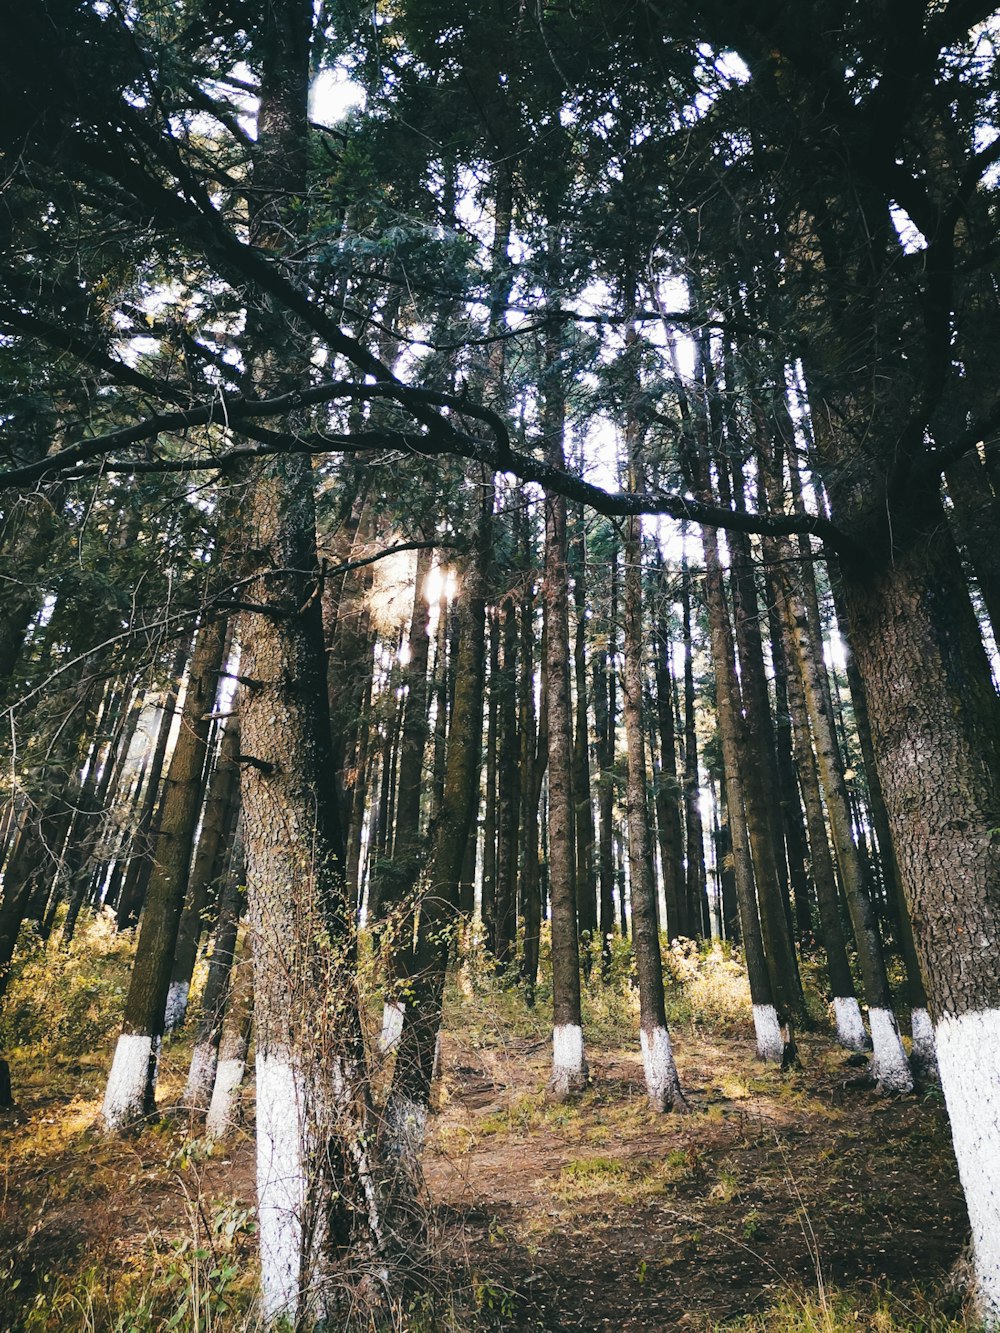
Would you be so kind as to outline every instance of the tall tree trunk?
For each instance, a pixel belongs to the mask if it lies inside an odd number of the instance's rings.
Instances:
[[[500,623],[494,607],[486,613],[489,632],[489,662],[485,773],[485,795],[481,887],[481,914],[487,950],[496,955],[495,907],[496,883],[497,779],[497,744],[499,720],[499,694],[498,685],[500,654]]]
[[[595,828],[591,792],[586,641],[587,611],[586,537],[582,509],[575,517],[575,530],[570,552],[573,572],[573,599],[576,620],[574,642],[575,715],[573,761],[573,784],[575,811],[576,880],[579,930],[585,947],[584,962],[586,969],[590,966],[590,943],[598,929],[597,883],[594,865]]]
[[[701,793],[698,760],[694,682],[691,604],[691,577],[688,569],[685,543],[682,549],[682,616],[684,655],[684,779],[686,894],[686,914],[682,932],[691,939],[705,933],[704,910],[706,887],[704,841],[700,799]]]
[[[787,621],[780,625],[782,656],[787,668],[784,674],[792,731],[794,758],[805,811],[813,880],[816,890],[838,1039],[847,1049],[862,1050],[869,1045],[855,991],[841,918],[835,870],[830,848],[801,675],[798,669],[795,645]],[[776,590],[774,597],[777,603],[780,596]]]
[[[142,919],[120,1035],[108,1079],[102,1110],[103,1125],[114,1133],[155,1110],[155,1086],[166,999],[200,807],[211,709],[223,660],[225,644],[225,622],[209,621],[199,630],[192,655],[180,727],[166,781],[159,830],[159,840]]]
[[[767,956],[754,884],[743,775],[747,761],[745,749],[742,745],[734,645],[726,600],[716,531],[704,527],[702,532],[706,569],[706,585],[720,733],[725,769],[727,801],[742,938],[750,986],[758,1054],[762,1059],[780,1062],[783,1068],[795,1060],[795,1047],[790,1022],[796,999],[788,975]]]
[[[458,627],[455,692],[449,734],[444,796],[429,836],[430,850],[408,983],[408,994],[390,1090],[383,1117],[381,1141],[406,1207],[419,1175],[419,1155],[422,1148],[436,1052],[448,958],[458,917],[459,887],[479,793],[482,746],[485,673],[485,584],[492,551],[493,486],[483,485],[475,546],[465,563],[455,610]]]
[[[238,717],[232,716],[228,721],[223,735],[215,768],[209,781],[200,834],[191,870],[190,881],[180,922],[164,1017],[164,1031],[167,1035],[178,1029],[185,1021],[189,992],[206,911],[212,890],[223,868],[229,836],[235,824],[235,813],[238,800],[240,733]]]
[[[647,779],[642,715],[643,653],[641,546],[640,519],[627,518],[623,551],[625,570],[624,665],[624,715],[628,764],[627,793],[632,939],[640,997],[640,1035],[647,1094],[651,1108],[656,1112],[685,1109],[667,1028],[647,801]],[[638,441],[633,442],[633,457],[638,451]],[[630,485],[637,485],[633,474]]]
[[[216,1080],[218,1056],[223,1023],[229,997],[230,979],[237,941],[237,934],[244,905],[244,865],[241,835],[237,832],[231,863],[220,899],[218,915],[202,1003],[182,1105],[187,1110],[204,1111],[208,1108]]]
[[[222,1140],[233,1131],[238,1122],[240,1093],[245,1075],[253,1013],[253,980],[251,950],[251,934],[245,933],[241,953],[234,957],[231,970],[230,991],[223,1021],[215,1070],[215,1077],[205,1123],[206,1136],[211,1140]]]
[[[1000,937],[1000,790],[1000,712],[963,575],[935,487],[931,483],[912,498],[912,529],[900,531],[894,552],[874,569],[845,566],[844,590],[850,632],[866,694],[886,806],[934,1024],[938,1063],[970,1218],[979,1298],[988,1323],[1000,1321],[1000,1199],[990,1165],[1000,1158],[1000,1127],[996,1091],[1000,1083],[1000,974],[996,966],[996,942]]]
[[[533,635],[535,613],[533,580],[530,574],[526,577],[521,606],[521,637],[522,649],[520,699],[521,764],[522,782],[522,867],[519,898],[523,931],[523,950],[520,975],[524,984],[525,999],[529,1007],[534,1005],[539,957],[541,914],[539,843],[539,808],[547,756],[547,710],[544,668],[544,642],[542,646],[542,683],[539,716],[536,723]]]
[[[520,812],[520,786],[518,772],[517,697],[518,607],[514,594],[510,592],[500,609],[501,625],[502,660],[498,677],[498,725],[499,733],[496,770],[497,782],[497,849],[493,922],[495,951],[498,962],[505,967],[513,962],[515,944],[518,843]]]
[[[595,724],[597,733],[599,840],[600,925],[602,943],[602,963],[606,977],[611,963],[611,942],[616,926],[614,898],[615,874],[613,835],[614,777],[616,720],[615,655],[617,620],[617,545],[612,541],[609,566],[609,591],[607,633],[607,648],[595,653],[594,671]]]
[[[581,1014],[580,965],[577,927],[572,780],[572,725],[569,672],[567,500],[563,496],[545,492],[545,519],[544,592],[548,718],[548,786],[549,890],[551,910],[553,985],[553,1066],[548,1088],[552,1096],[560,1100],[585,1087],[587,1076]],[[542,425],[547,460],[553,467],[564,468],[565,399],[560,358],[562,350],[558,332],[551,327],[546,335],[546,357]]]
[[[839,871],[852,922],[869,1012],[873,1050],[873,1075],[883,1091],[904,1092],[912,1090],[912,1076],[901,1045],[874,907],[866,890],[860,859],[852,836],[851,817],[841,757],[819,675],[824,670],[820,646],[810,639],[806,611],[801,598],[786,576],[783,588],[783,607],[794,644]]]
[[[676,742],[674,724],[673,681],[671,666],[671,648],[664,595],[665,572],[660,560],[658,574],[660,600],[654,630],[656,709],[660,743],[660,767],[656,790],[656,802],[666,915],[665,928],[669,939],[681,935],[682,907],[684,894],[683,835],[681,816],[681,790],[677,775]]]
[[[176,709],[181,677],[191,646],[185,645],[178,650],[170,672],[168,688],[162,705],[156,743],[148,766],[142,805],[130,851],[128,862],[117,898],[117,926],[120,931],[134,924],[138,919],[153,863],[156,833],[157,804],[161,796],[161,780]]]
[[[418,551],[409,637],[409,656],[404,677],[407,688],[403,711],[399,752],[399,778],[391,875],[383,876],[379,915],[389,929],[392,946],[391,970],[383,1014],[382,1048],[386,1051],[394,1046],[401,1028],[404,1000],[395,983],[397,977],[406,974],[407,966],[401,956],[408,951],[413,932],[413,890],[422,859],[420,832],[421,796],[424,789],[424,758],[429,729],[428,714],[428,672],[430,645],[428,634],[430,607],[427,591],[434,557],[429,547]]]

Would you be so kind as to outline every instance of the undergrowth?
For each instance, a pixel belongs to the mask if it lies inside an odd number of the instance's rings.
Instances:
[[[783,1333],[976,1333],[983,1325],[969,1319],[957,1294],[950,1292],[916,1290],[905,1294],[861,1289],[854,1292],[820,1287],[817,1291],[785,1294],[761,1313],[721,1323],[706,1325],[706,1333]]]
[[[7,1227],[7,1251],[0,1250],[0,1328],[11,1333],[190,1331],[194,1333],[256,1333],[257,1262],[252,1203],[234,1198],[223,1202],[182,1189],[157,1230],[131,1235],[112,1223],[97,1240],[40,1258],[32,1243],[33,1216],[71,1205],[81,1209],[154,1187],[165,1194],[167,1177],[181,1175],[186,1130],[166,1120],[146,1128],[141,1155],[126,1143],[105,1140],[91,1129],[120,1020],[134,946],[134,932],[118,934],[111,919],[86,918],[69,949],[31,939],[19,952],[0,1017],[0,1048],[14,1060],[38,1107],[25,1126],[6,1126],[0,1144],[0,1214],[16,1173],[24,1207],[21,1231]],[[486,1086],[495,1074],[498,1100],[438,1130],[437,1148],[465,1161],[483,1142],[500,1151],[507,1137],[523,1155],[532,1136],[543,1135],[548,1150],[567,1154],[540,1186],[540,1210],[559,1204],[570,1213],[544,1212],[545,1227],[583,1226],[604,1208],[665,1207],[679,1194],[687,1207],[713,1208],[743,1246],[757,1246],[768,1222],[756,1203],[769,1178],[747,1175],[739,1152],[763,1132],[762,1105],[780,1122],[803,1115],[819,1126],[840,1119],[839,1104],[817,1094],[816,1072],[831,1074],[842,1056],[820,1041],[809,1072],[785,1077],[753,1064],[750,999],[742,956],[729,945],[662,940],[668,1021],[680,1048],[693,1036],[706,1054],[702,1101],[684,1123],[686,1141],[654,1146],[659,1127],[636,1085],[634,1095],[623,1093],[622,1081],[596,1083],[572,1104],[555,1105],[523,1074],[526,1054],[545,1064],[551,1037],[550,941],[547,926],[542,935],[540,977],[530,1007],[519,976],[496,967],[472,931],[447,985],[445,1026],[456,1046],[482,1060]],[[836,1290],[825,1287],[818,1277],[808,1292],[781,1286],[773,1304],[761,1313],[703,1327],[721,1333],[950,1333],[972,1329],[954,1291],[880,1293],[868,1287]],[[467,1264],[465,1256],[438,1291],[395,1312],[388,1327],[415,1333],[536,1327],[522,1323],[518,1296],[489,1265]],[[616,936],[607,960],[593,941],[584,960],[584,1030],[594,1057],[638,1050],[638,996],[629,944]],[[807,964],[802,973],[810,1011],[822,1022],[826,1012],[823,973]],[[837,1128],[829,1150],[818,1153],[827,1186],[854,1140]],[[923,1157],[939,1150],[931,1122],[917,1126],[903,1148]],[[715,1162],[698,1135],[726,1134],[726,1155]],[[380,996],[373,985],[365,993],[374,1034],[380,1020]],[[459,1090],[469,1071],[445,1067],[444,1086]],[[187,1054],[184,1037],[172,1048],[180,1068]],[[739,1063],[731,1064],[732,1039],[743,1041]],[[635,1153],[621,1155],[630,1136],[637,1140]]]

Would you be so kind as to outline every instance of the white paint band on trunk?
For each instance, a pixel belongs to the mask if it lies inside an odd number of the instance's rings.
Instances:
[[[576,1024],[561,1024],[553,1027],[553,1064],[548,1086],[550,1094],[558,1099],[567,1097],[570,1093],[582,1090],[586,1086],[587,1074],[582,1026]]]
[[[775,1007],[771,1004],[753,1004],[752,1009],[756,1038],[756,1049],[760,1059],[781,1064],[784,1056],[785,1043]]]
[[[389,1001],[384,1004],[382,1025],[380,1037],[380,1048],[383,1053],[388,1053],[394,1050],[398,1046],[402,1033],[405,1011],[405,1004],[400,1001]]]
[[[879,1090],[892,1093],[907,1093],[913,1090],[913,1076],[903,1048],[895,1016],[890,1010],[881,1008],[869,1008],[869,1019],[873,1049],[872,1072]]]
[[[303,1226],[307,1189],[302,1098],[295,1072],[289,1063],[277,1056],[258,1053],[256,1064],[257,1106],[257,1173],[262,1313],[266,1323],[284,1318],[295,1324],[301,1297]]]
[[[837,1039],[840,1045],[849,1050],[862,1051],[870,1046],[858,1000],[853,996],[834,996],[833,1001]]]
[[[1000,1009],[995,1008],[956,1016],[944,1015],[934,1028],[938,1067],[951,1125],[955,1153],[970,1219],[979,1314],[990,1329],[1000,1327]]]
[[[239,1096],[245,1075],[245,1061],[241,1059],[228,1059],[219,1062],[205,1123],[206,1133],[210,1138],[223,1138],[236,1123]]]
[[[399,1164],[416,1174],[425,1142],[428,1111],[426,1106],[409,1098],[398,1094],[390,1097],[386,1105],[387,1137],[386,1146],[390,1154],[396,1158]]]
[[[187,981],[176,982],[172,981],[169,987],[164,1016],[164,1030],[168,1035],[183,1026],[186,1016],[190,985]]]
[[[183,1099],[184,1109],[197,1110],[205,1110],[210,1102],[216,1077],[217,1050],[211,1041],[197,1043],[193,1051]]]
[[[921,1078],[937,1080],[939,1077],[934,1030],[928,1011],[924,1008],[913,1008],[911,1012],[911,1029],[912,1041],[911,1064],[914,1070]]]
[[[657,1026],[649,1032],[640,1028],[640,1041],[647,1092],[651,1103],[656,1110],[673,1104],[680,1094],[679,1081],[674,1060],[669,1034],[665,1027]]]
[[[583,1031],[581,1026],[574,1024],[564,1024],[553,1027],[553,1068],[567,1071],[571,1074],[581,1075],[585,1072]]]
[[[149,1034],[122,1033],[118,1040],[106,1089],[102,1112],[103,1127],[112,1132],[117,1132],[129,1124],[141,1119],[145,1112],[147,1085],[150,1074],[153,1040]]]

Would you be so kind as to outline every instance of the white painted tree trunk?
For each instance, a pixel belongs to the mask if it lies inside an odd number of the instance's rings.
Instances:
[[[257,1172],[262,1314],[266,1323],[285,1319],[295,1326],[298,1320],[308,1267],[306,1239],[308,1181],[308,1145],[310,1137],[302,1084],[290,1062],[276,1055],[258,1054],[256,1065],[257,1101]]]
[[[926,1081],[938,1082],[940,1078],[938,1066],[933,1026],[928,1011],[923,1008],[914,1008],[911,1012],[911,1023],[912,1045],[910,1061],[912,1070],[917,1077]]]
[[[759,1058],[765,1061],[781,1064],[784,1058],[785,1042],[775,1007],[771,1004],[754,1004],[752,1008],[756,1039],[756,1049]]]
[[[171,981],[168,992],[164,1015],[164,1033],[169,1034],[175,1032],[183,1025],[186,1017],[190,986],[189,981]]]
[[[422,1183],[422,1170],[421,1161],[426,1135],[428,1111],[426,1106],[396,1092],[389,1099],[385,1107],[383,1130],[380,1142],[383,1156],[390,1169],[412,1182]]]
[[[217,1079],[218,1049],[212,1041],[205,1041],[196,1043],[193,1052],[182,1102],[185,1110],[203,1111],[209,1106]]]
[[[666,1028],[657,1026],[650,1032],[640,1028],[640,1040],[647,1093],[651,1108],[658,1112],[673,1108],[683,1110],[685,1105],[675,1064],[669,1034]]]
[[[205,1124],[206,1135],[211,1139],[223,1139],[235,1128],[239,1120],[239,1108],[241,1091],[245,1076],[246,1064],[243,1058],[228,1058],[218,1062]]]
[[[564,1098],[575,1092],[582,1091],[586,1085],[588,1073],[585,1057],[582,1027],[576,1024],[561,1024],[553,1027],[553,1059],[552,1072],[548,1085],[549,1093],[556,1098]]]
[[[950,1119],[955,1153],[969,1214],[980,1316],[990,1330],[1000,1329],[1000,1008],[952,1016],[947,1014],[935,1025],[934,1034],[941,1082]]]
[[[907,1093],[913,1091],[913,1076],[905,1054],[894,1014],[889,1009],[871,1008],[869,1012],[869,1023],[871,1031],[873,1049],[872,1072],[879,1091],[886,1093]]]
[[[833,1000],[837,1039],[840,1045],[849,1050],[860,1051],[869,1049],[871,1044],[866,1032],[859,1004],[855,997],[835,996]]]
[[[147,1034],[123,1033],[118,1040],[107,1084],[102,1110],[102,1125],[108,1132],[118,1132],[130,1124],[141,1119],[145,1113],[147,1084],[153,1053],[153,1038]]]
[[[398,1045],[402,1032],[405,1010],[405,1005],[400,1001],[387,1001],[383,1007],[383,1017],[379,1043],[381,1051],[385,1054],[391,1053]]]

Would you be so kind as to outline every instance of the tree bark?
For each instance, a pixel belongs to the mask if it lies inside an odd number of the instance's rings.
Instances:
[[[211,709],[224,656],[225,628],[223,621],[209,621],[198,631],[192,655],[180,727],[165,785],[158,842],[126,1001],[123,1022],[105,1092],[101,1118],[107,1131],[117,1132],[154,1111],[156,1079],[166,1000],[199,811]]]
[[[548,1089],[555,1099],[563,1099],[584,1087],[587,1080],[581,1013],[580,968],[576,902],[572,776],[572,725],[569,672],[567,500],[562,496],[546,491],[545,502],[544,594],[548,717],[548,784],[549,892],[551,908],[553,985],[553,1065]],[[543,431],[547,461],[557,468],[565,467],[564,450],[565,404],[558,332],[550,328],[545,341],[546,364],[543,406]]]

